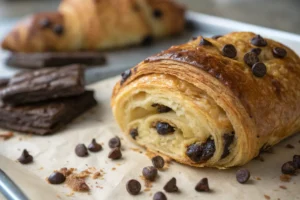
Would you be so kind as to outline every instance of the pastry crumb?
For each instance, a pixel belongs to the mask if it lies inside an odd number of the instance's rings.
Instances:
[[[272,198],[268,195],[264,195],[265,199],[270,200]]]
[[[70,174],[72,175],[68,176],[66,182],[68,186],[69,187],[74,191],[82,192],[86,192],[90,190],[89,186],[87,185],[85,181],[85,177],[80,176],[82,175],[76,174]]]
[[[278,186],[282,189],[287,189],[287,187],[283,185]]]
[[[3,140],[8,140],[14,136],[14,133],[12,132],[8,132],[6,133],[0,134],[0,138],[3,138]]]
[[[256,180],[261,180],[261,178],[260,177],[256,177]]]
[[[92,176],[93,179],[96,179],[100,177],[101,175],[101,173],[99,172],[95,172]]]
[[[283,182],[290,182],[291,178],[291,176],[289,175],[283,174],[280,176],[280,180]]]

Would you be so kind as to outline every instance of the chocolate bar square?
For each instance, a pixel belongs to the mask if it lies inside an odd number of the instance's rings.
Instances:
[[[6,105],[0,105],[0,127],[21,132],[43,135],[52,133],[59,129],[80,115],[84,112],[96,105],[97,103],[93,96],[95,92],[91,91],[87,91],[82,94],[78,96],[65,98],[54,100],[47,102],[42,102],[35,104],[14,107]]]
[[[37,102],[45,100],[54,99],[62,97],[72,96],[81,94],[85,91],[84,86],[84,73],[83,68],[79,65],[73,65],[60,68],[46,68],[38,70],[20,73],[10,79],[9,83],[4,89],[0,91],[0,97],[5,105],[6,104],[18,105],[23,104]]]

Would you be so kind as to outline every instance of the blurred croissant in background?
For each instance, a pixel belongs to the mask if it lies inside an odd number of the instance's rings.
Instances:
[[[5,38],[2,43],[2,48],[12,51],[21,52],[71,51],[88,50],[97,50],[115,48],[138,44],[148,44],[155,38],[176,34],[184,30],[184,8],[171,0],[69,0],[63,0],[60,5],[57,12],[39,13],[32,16],[19,23]]]

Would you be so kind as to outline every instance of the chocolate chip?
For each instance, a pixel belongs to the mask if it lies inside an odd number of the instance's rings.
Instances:
[[[252,51],[251,52],[255,53],[257,56],[260,55],[260,54],[262,50],[259,48],[254,48],[250,50]]]
[[[90,150],[92,152],[98,152],[102,150],[102,146],[98,143],[97,143],[95,139],[92,139],[92,141],[88,146],[88,150]]]
[[[163,122],[157,122],[156,125],[156,127],[155,127],[157,131],[160,135],[165,135],[171,133],[173,133],[175,131],[174,126],[173,128],[170,124]]]
[[[121,147],[121,143],[120,138],[116,136],[116,137],[110,139],[109,142],[109,147],[112,148]]]
[[[249,179],[250,178],[250,174],[249,170],[245,169],[239,169],[236,173],[236,178],[238,182],[244,184],[242,183],[246,183]]]
[[[282,166],[281,170],[283,174],[285,174],[294,175],[296,172],[296,167],[292,161],[287,161],[289,162],[284,163]]]
[[[159,169],[162,169],[163,168],[165,163],[164,159],[160,156],[156,156],[152,158],[152,162],[153,166]]]
[[[171,111],[172,109],[166,106],[159,104],[152,104],[152,107],[156,107],[158,112],[161,113],[165,113]]]
[[[52,184],[60,184],[64,182],[65,182],[66,178],[62,173],[58,172],[53,172],[48,178],[48,182]]]
[[[223,56],[231,58],[235,58],[237,54],[236,48],[231,44],[227,44],[223,47],[222,52]]]
[[[273,55],[274,57],[278,58],[282,58],[286,57],[287,53],[286,50],[280,47],[276,47],[272,49]]]
[[[136,129],[131,129],[130,132],[131,137],[135,140],[138,135],[138,130]]]
[[[212,157],[215,151],[215,145],[214,140],[213,140],[209,138],[205,143],[199,144],[196,143],[189,146],[188,146],[186,154],[191,160],[195,162],[199,162],[206,161]]]
[[[293,163],[296,168],[300,169],[300,155],[294,155],[293,158]]]
[[[162,192],[158,191],[160,192],[156,192],[153,197],[153,200],[167,200],[167,199],[166,195]]]
[[[122,156],[122,154],[120,148],[116,147],[117,148],[113,148],[110,152],[108,156],[108,158],[113,159],[111,160],[116,160],[121,158]]]
[[[259,59],[256,53],[252,52],[249,52],[245,54],[244,57],[244,62],[250,67],[252,67],[255,63],[259,62]]]
[[[148,180],[150,181],[154,181],[157,176],[158,173],[156,168],[152,166],[148,166],[150,167],[144,167],[142,171],[143,176]]]
[[[49,28],[51,25],[51,21],[47,18],[42,18],[41,20],[40,18],[39,25],[41,28]]]
[[[229,148],[232,143],[234,139],[234,133],[229,133],[231,134],[224,134],[223,136],[224,148],[223,153],[221,157],[222,159],[226,157],[230,154]]]
[[[153,14],[154,17],[157,18],[161,18],[163,16],[163,12],[159,9],[154,9]]]
[[[195,190],[199,192],[206,192],[210,191],[209,187],[208,180],[207,178],[204,178],[200,180],[200,183],[199,181],[195,187]]]
[[[88,151],[85,145],[83,144],[78,144],[75,149],[75,151],[76,155],[80,157],[84,157],[88,156]]]
[[[262,47],[267,46],[267,41],[259,35],[257,35],[251,39],[251,43],[256,46]]]
[[[132,179],[133,180],[129,180],[126,185],[126,188],[129,194],[130,193],[132,195],[138,195],[140,193],[141,189],[141,185],[139,181]]]
[[[152,44],[154,40],[152,36],[150,35],[146,35],[148,36],[145,36],[141,43],[142,46],[148,46]]]
[[[169,193],[178,192],[179,190],[176,184],[176,178],[173,177],[173,178],[169,180],[166,184],[163,189],[167,192]]]
[[[64,27],[62,25],[58,24],[57,24],[55,25],[54,25],[53,29],[54,33],[56,33],[58,35],[62,35],[64,31]]]
[[[18,161],[22,164],[28,164],[32,162],[33,162],[33,158],[28,152],[26,149],[24,149],[21,155],[18,159]]]
[[[122,85],[131,75],[131,70],[129,69],[125,71],[121,74],[122,79],[121,82]]]
[[[267,71],[267,69],[264,63],[258,62],[259,63],[255,63],[252,67],[252,73],[257,77],[264,77],[262,76],[266,75]]]
[[[293,145],[289,144],[288,143],[285,147],[290,149],[294,149],[295,147]]]
[[[207,40],[203,38],[201,38],[199,45],[202,46],[208,46],[213,44]]]
[[[216,35],[211,37],[213,38],[211,39],[217,39],[223,36],[221,35]]]

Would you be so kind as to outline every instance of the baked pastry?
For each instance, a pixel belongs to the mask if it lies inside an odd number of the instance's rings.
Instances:
[[[138,44],[146,44],[152,41],[153,37],[160,37],[181,32],[184,28],[184,8],[171,0],[85,0],[83,3],[82,0],[63,0],[60,5],[57,12],[39,13],[30,17],[16,26],[6,37],[2,43],[2,48],[12,51],[23,52],[67,51],[90,50],[95,50],[121,47]]]
[[[277,42],[249,32],[234,32],[216,39],[199,37],[183,45],[175,46],[154,56],[150,57],[133,68],[123,73],[121,81],[117,83],[114,89],[111,102],[113,113],[123,132],[136,143],[145,147],[149,150],[166,155],[181,163],[198,167],[209,167],[226,168],[245,164],[266,149],[300,130],[300,59],[291,49]]]

